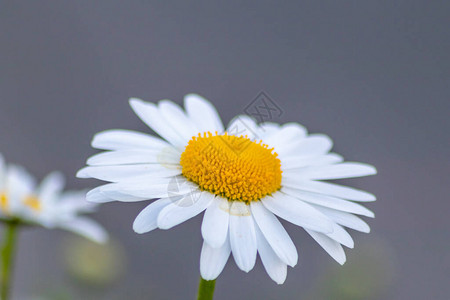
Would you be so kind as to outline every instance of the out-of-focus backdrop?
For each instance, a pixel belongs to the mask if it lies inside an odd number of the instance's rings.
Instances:
[[[343,181],[375,193],[379,201],[367,205],[376,212],[376,218],[367,220],[373,229],[369,235],[354,232],[355,249],[347,251],[348,261],[342,268],[299,228],[286,224],[300,252],[299,266],[289,270],[287,282],[279,287],[269,279],[259,262],[249,274],[239,271],[231,259],[217,283],[217,299],[448,299],[450,292],[449,150],[450,76],[450,4],[446,1],[316,1],[289,2],[167,3],[152,1],[0,1],[0,150],[8,161],[22,164],[40,178],[53,169],[60,169],[68,176],[68,188],[94,187],[99,182],[76,179],[75,173],[95,151],[89,145],[94,132],[112,128],[150,131],[132,112],[127,103],[130,96],[152,101],[168,98],[182,104],[182,96],[194,91],[212,100],[226,123],[237,114],[244,113],[262,91],[281,110],[269,118],[276,122],[298,121],[312,132],[324,132],[335,140],[335,150],[348,160],[372,163],[378,168],[378,176]],[[94,217],[110,231],[114,241],[106,247],[97,247],[64,232],[35,229],[22,231],[15,273],[14,299],[182,299],[193,299],[197,286],[201,243],[200,216],[171,230],[138,235],[132,231],[132,221],[147,203],[115,203],[103,205]]]

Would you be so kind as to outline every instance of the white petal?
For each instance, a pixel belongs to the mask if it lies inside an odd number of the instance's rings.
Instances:
[[[317,180],[328,180],[346,178],[358,177],[371,175],[376,174],[376,169],[372,166],[367,164],[354,162],[345,162],[339,164],[305,167],[290,171],[289,176],[294,176],[294,173],[299,179],[310,180],[308,179]]]
[[[327,182],[311,181],[289,177],[287,178],[283,177],[282,181],[282,185],[301,190],[309,191],[328,195],[342,198],[355,201],[367,202],[377,200],[373,194],[360,190]]]
[[[35,188],[36,184],[35,179],[22,167],[17,165],[9,164],[7,171],[7,181],[9,181],[8,185],[10,190],[15,191],[16,189],[28,193],[32,193]]]
[[[86,200],[90,202],[97,203],[103,203],[115,201],[116,200],[107,197],[103,194],[101,193],[100,188],[100,186],[89,191],[86,196]]]
[[[281,191],[294,197],[307,202],[318,205],[331,208],[342,211],[358,214],[370,217],[374,217],[374,213],[368,209],[363,206],[353,202],[330,196],[304,191],[302,191],[286,187],[282,187]]]
[[[273,197],[269,196],[265,197],[261,200],[264,206],[276,215],[298,226],[299,226],[317,231],[331,234],[333,226],[333,222],[320,212],[310,205],[284,194],[278,192],[273,194]]]
[[[40,184],[38,194],[41,201],[47,202],[56,200],[56,197],[61,193],[63,189],[65,184],[65,180],[63,174],[60,172],[52,172],[46,176]]]
[[[181,154],[172,147],[169,147],[162,150],[152,151],[154,150],[131,150],[109,151],[100,153],[92,156],[87,160],[87,164],[91,166],[110,165],[137,164],[150,164],[179,165],[180,159]]]
[[[370,228],[368,224],[360,218],[350,213],[335,210],[323,207],[317,206],[316,208],[335,222],[341,225],[358,231],[367,233],[370,232]]]
[[[225,199],[221,197],[216,197],[206,210],[204,216],[201,228],[203,238],[208,245],[214,248],[217,248],[223,245],[226,240],[228,235],[229,217],[229,212],[230,208],[229,202]]]
[[[272,122],[264,122],[259,124],[259,131],[258,136],[265,140],[265,138],[266,138],[275,133],[279,131],[280,125],[276,123]]]
[[[157,197],[147,197],[131,195],[131,194],[120,191],[120,187],[115,183],[109,184],[102,185],[88,192],[87,196],[87,200],[91,202],[96,202],[98,203],[114,201],[129,202],[133,202],[151,199],[152,198],[159,198]]]
[[[117,182],[133,178],[152,175],[156,177],[169,177],[181,174],[181,167],[176,165],[147,164],[136,164],[132,165],[124,165],[104,166],[100,166],[86,167],[77,172],[77,178],[94,178],[106,181]]]
[[[108,239],[108,235],[106,231],[96,222],[88,218],[83,217],[79,217],[71,221],[58,224],[57,226],[62,229],[68,230],[92,240],[99,243],[105,243]]]
[[[94,203],[86,202],[86,191],[67,191],[60,194],[60,199],[57,204],[58,210],[65,212],[78,213],[89,213],[94,212],[98,205]]]
[[[196,94],[187,94],[184,99],[184,105],[186,110],[189,117],[197,126],[200,132],[205,132],[209,131],[214,134],[216,130],[220,134],[224,132],[224,128],[221,120],[219,115],[213,105],[209,101],[202,97]]]
[[[277,149],[286,145],[287,144],[291,144],[296,143],[306,137],[307,133],[306,129],[301,125],[297,123],[286,123],[278,131],[274,131],[273,134],[269,135],[265,137],[264,142],[265,143]]]
[[[304,156],[315,156],[322,155],[328,153],[331,149],[333,144],[331,139],[327,136],[322,134],[312,134],[307,137],[302,139],[298,141],[292,142],[281,149],[276,148],[277,153],[282,157],[289,155]]]
[[[343,157],[335,153],[331,153],[324,155],[311,157],[307,156],[298,156],[294,155],[283,158],[281,162],[283,171],[283,177],[287,173],[289,174],[290,170],[293,169],[301,168],[309,166],[313,166],[326,165],[338,163],[343,161]],[[295,174],[295,169],[293,173]]]
[[[266,271],[272,280],[273,280],[278,284],[283,284],[287,276],[287,267],[286,263],[281,260],[274,251],[265,238],[257,226],[255,228],[257,243],[258,252],[261,258],[261,260]]]
[[[296,265],[298,260],[298,256],[296,248],[288,234],[282,225],[276,217],[259,202],[251,202],[251,208],[252,214],[259,228],[277,256],[286,264],[292,267]]]
[[[171,145],[159,138],[146,134],[139,132],[129,130],[117,129],[113,129],[100,132],[95,135],[91,143],[92,147],[97,149],[112,150],[137,149],[143,149],[147,150],[154,149],[156,150],[165,148]]]
[[[246,115],[238,115],[231,121],[227,129],[227,131],[229,135],[238,136],[246,136],[251,140],[259,139],[258,135],[257,134],[259,130],[257,125],[255,121],[250,117]]]
[[[157,228],[157,219],[159,214],[163,208],[172,203],[171,198],[163,198],[153,202],[142,210],[136,218],[133,224],[133,230],[137,233],[142,234],[153,230]]]
[[[354,247],[354,242],[352,238],[348,232],[338,224],[334,223],[333,226],[333,232],[326,235],[341,244],[347,247],[352,248]]]
[[[192,137],[197,135],[200,131],[191,119],[187,117],[185,113],[178,105],[171,101],[167,100],[161,100],[158,105],[160,112],[167,122],[175,131],[180,133],[184,138],[187,143]]]
[[[234,259],[238,267],[245,272],[249,272],[254,267],[256,260],[257,248],[255,232],[255,224],[250,212],[250,208],[244,203],[239,201],[235,201],[231,203],[230,212],[230,225],[229,229],[230,235],[230,243]]]
[[[185,146],[186,142],[182,135],[178,133],[171,127],[166,124],[166,120],[161,114],[159,110],[155,104],[142,101],[142,100],[134,98],[130,98],[130,105],[139,118],[151,128],[159,135],[173,145],[180,148]]]
[[[344,264],[346,260],[346,256],[344,251],[341,245],[337,242],[325,235],[311,230],[306,230],[321,247],[334,259],[340,264]]]
[[[214,195],[208,192],[199,192],[195,193],[191,193],[187,195],[181,200],[172,203],[166,206],[158,215],[157,224],[160,229],[169,229],[190,219],[197,215],[206,209],[213,199]]]
[[[7,168],[6,177],[6,188],[10,201],[8,202],[9,210],[13,213],[20,213],[23,209],[22,200],[27,196],[31,195],[35,193],[35,179],[23,168],[19,166],[10,164]]]
[[[230,255],[231,250],[230,245],[229,238],[226,238],[226,240],[220,248],[214,248],[210,246],[204,241],[201,252],[200,263],[200,269],[201,277],[206,280],[215,280],[219,276],[226,264]]]
[[[124,181],[103,185],[100,190],[106,196],[121,201],[132,201],[134,200],[121,199],[120,194],[129,195],[139,198],[146,199],[179,196],[194,192],[198,190],[197,186],[191,183],[181,176],[174,177],[160,178],[149,177],[151,178],[140,177],[131,181]],[[115,194],[119,193],[119,195]]]

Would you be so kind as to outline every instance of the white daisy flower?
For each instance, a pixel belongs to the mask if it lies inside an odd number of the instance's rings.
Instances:
[[[342,156],[330,152],[333,143],[328,136],[320,134],[308,134],[304,127],[295,123],[280,125],[272,123],[257,124],[253,119],[245,115],[236,117],[225,130],[220,118],[213,105],[199,95],[189,94],[184,99],[185,111],[171,101],[163,100],[156,104],[145,102],[139,99],[130,99],[130,106],[141,119],[162,138],[127,130],[108,130],[94,135],[92,147],[106,151],[90,157],[87,161],[88,166],[80,170],[76,176],[83,178],[94,178],[111,182],[91,190],[87,196],[89,201],[100,203],[111,201],[131,202],[157,198],[138,215],[132,226],[137,233],[145,233],[157,228],[169,229],[205,211],[201,231],[204,240],[200,261],[201,276],[207,280],[213,280],[222,272],[231,252],[238,267],[246,273],[253,268],[258,252],[269,276],[280,285],[285,281],[288,266],[296,266],[298,258],[296,247],[280,222],[280,218],[304,228],[338,263],[343,264],[346,259],[342,245],[353,248],[353,241],[345,227],[369,233],[369,226],[355,214],[372,217],[373,213],[356,202],[374,201],[376,196],[360,190],[322,181],[371,175],[377,173],[373,166],[355,162],[343,162]]]
[[[0,153],[0,218],[5,221],[15,220],[19,220],[26,223],[37,224],[49,228],[58,228],[71,231],[86,237],[97,242],[105,242],[108,236],[105,230],[96,222],[86,217],[79,215],[91,212],[95,209],[96,204],[90,203],[85,200],[85,191],[71,191],[63,192],[64,184],[64,178],[62,174],[58,172],[53,172],[46,177],[38,187],[34,178],[23,168],[14,164],[5,165],[3,158]]]

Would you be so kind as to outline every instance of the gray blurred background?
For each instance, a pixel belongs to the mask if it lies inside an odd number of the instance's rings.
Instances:
[[[348,180],[343,182],[375,193],[379,201],[367,205],[376,212],[376,220],[368,219],[373,231],[368,235],[352,232],[356,242],[355,249],[347,251],[348,261],[342,268],[299,228],[286,224],[300,252],[299,266],[289,270],[287,282],[279,287],[269,279],[259,262],[249,274],[239,271],[231,259],[217,282],[217,300],[234,299],[448,299],[450,294],[449,157],[450,70],[449,1],[327,1],[228,3],[168,3],[143,1],[0,1],[0,150],[8,161],[23,164],[40,179],[53,168],[65,171],[69,188],[94,187],[99,182],[76,179],[73,175],[95,151],[89,145],[92,135],[101,130],[116,128],[149,131],[128,106],[128,97],[138,97],[150,101],[168,98],[182,104],[183,95],[195,91],[215,103],[225,123],[244,110],[261,91],[265,91],[284,113],[272,117],[275,122],[297,121],[313,132],[324,132],[335,140],[335,150],[348,160],[367,162],[377,166],[379,173],[376,177]],[[104,205],[94,217],[109,230],[114,239],[113,245],[97,248],[64,232],[39,229],[26,230],[21,233],[15,276],[14,299],[21,300],[36,296],[50,299],[193,299],[197,289],[201,243],[200,216],[171,230],[138,235],[132,231],[132,221],[147,203],[115,203]]]

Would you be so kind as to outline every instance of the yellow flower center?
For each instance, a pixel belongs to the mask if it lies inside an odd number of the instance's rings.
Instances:
[[[181,156],[180,162],[183,176],[189,180],[199,185],[200,189],[225,197],[230,201],[242,201],[248,204],[252,201],[256,201],[277,191],[281,186],[281,163],[273,149],[264,144],[251,141],[247,136],[231,136],[226,133],[222,135],[214,135],[209,132],[194,137],[189,142]]]
[[[24,199],[23,204],[31,208],[32,210],[39,211],[41,210],[41,203],[39,199],[35,196],[28,196]]]
[[[7,212],[8,210],[8,199],[6,193],[0,193],[0,209],[3,211]]]

